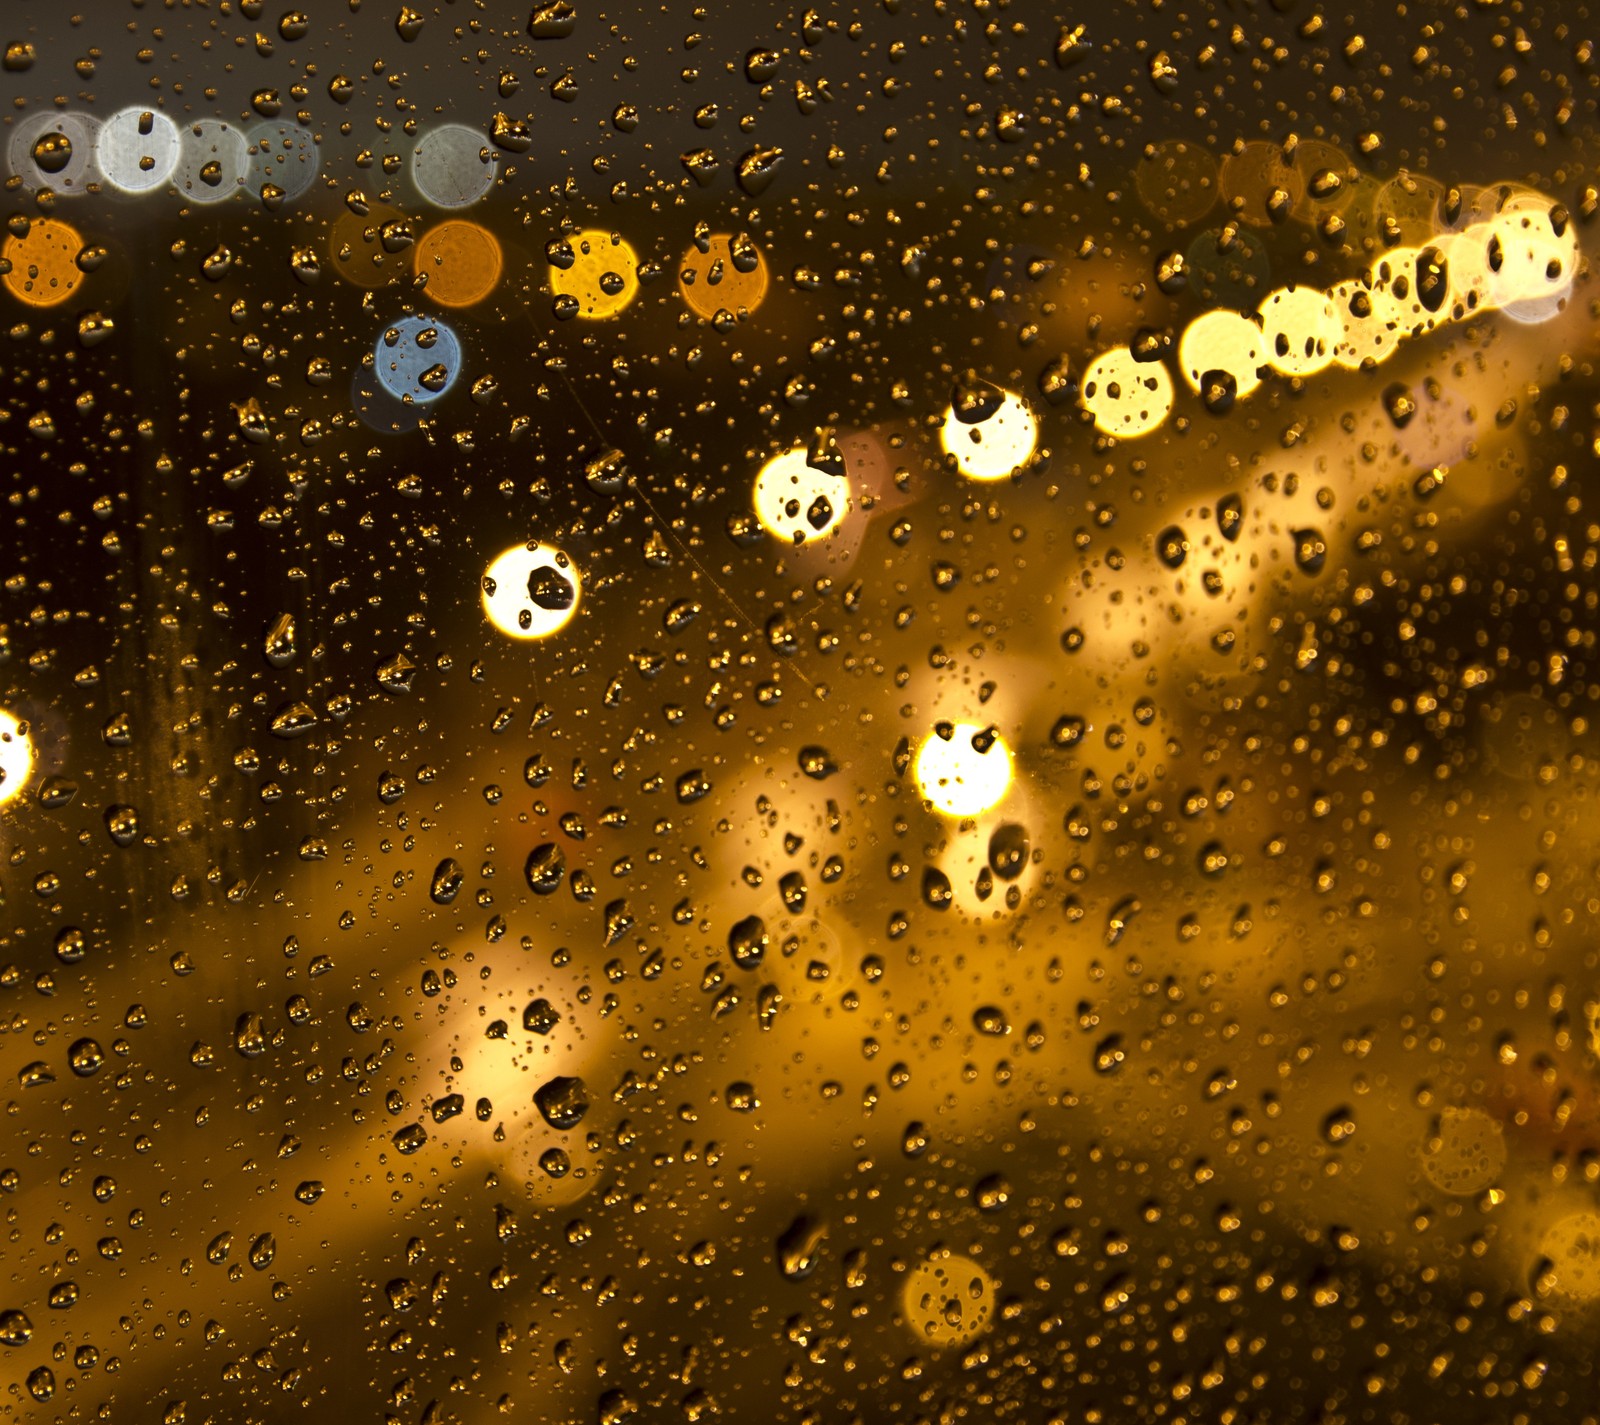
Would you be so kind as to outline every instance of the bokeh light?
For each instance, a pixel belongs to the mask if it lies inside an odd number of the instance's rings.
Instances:
[[[1081,385],[1081,402],[1100,431],[1113,435],[1136,438],[1160,427],[1172,410],[1175,391],[1169,373],[1161,362],[1139,362],[1127,346],[1116,346],[1097,355],[1085,371]]]
[[[975,817],[999,804],[1011,786],[1013,773],[1011,752],[999,734],[992,729],[969,721],[937,727],[922,743],[915,757],[914,774],[921,796],[938,811],[951,817]]]
[[[423,404],[439,399],[453,386],[462,368],[461,348],[455,333],[442,321],[413,315],[400,319],[384,330],[374,345],[375,373],[381,388],[399,400]]]
[[[813,464],[807,447],[797,447],[770,459],[759,469],[752,485],[753,510],[764,529],[787,545],[798,545],[824,539],[838,529],[852,507],[850,483],[846,477]]]
[[[1475,1108],[1447,1108],[1441,1113],[1438,1129],[1424,1145],[1421,1162],[1425,1177],[1439,1190],[1452,1195],[1472,1196],[1487,1187],[1498,1177],[1506,1162],[1507,1150],[1502,1125],[1487,1113]]]
[[[1264,334],[1256,322],[1231,310],[1220,309],[1198,315],[1185,329],[1179,341],[1179,365],[1191,389],[1202,394],[1208,405],[1226,407],[1235,398],[1249,397],[1260,384],[1258,369],[1263,363]]]
[[[26,724],[4,709],[0,709],[0,806],[20,795],[26,786],[34,761],[33,745]]]
[[[94,161],[100,121],[88,113],[70,111],[40,112],[22,119],[12,131],[7,147],[7,168],[30,190],[47,189],[67,196],[83,194],[95,175]]]
[[[1262,352],[1267,363],[1277,372],[1286,376],[1308,376],[1327,367],[1332,362],[1332,349],[1342,331],[1331,301],[1324,291],[1310,286],[1291,286],[1270,293],[1260,306]]]
[[[249,142],[241,131],[230,124],[214,119],[200,119],[180,130],[180,150],[171,179],[182,196],[193,202],[207,204],[221,202],[242,191],[250,168]]]
[[[486,298],[498,284],[503,270],[503,255],[499,242],[487,228],[469,220],[451,219],[430,228],[415,245],[415,272],[425,280],[424,291],[429,298],[446,307],[461,308],[472,306]]]
[[[721,233],[710,236],[705,252],[696,244],[691,245],[679,264],[679,287],[686,305],[697,315],[709,321],[722,311],[734,314],[755,312],[766,298],[769,284],[769,274],[765,258],[757,246],[746,237],[735,246],[735,235]]]
[[[136,105],[117,111],[102,125],[96,139],[95,161],[108,184],[129,193],[144,193],[165,185],[178,162],[182,143],[177,127],[164,113]]]
[[[1004,479],[1031,457],[1037,445],[1038,423],[1027,401],[1014,393],[995,389],[999,398],[992,411],[973,421],[964,421],[953,405],[947,408],[940,429],[941,444],[945,452],[953,457],[961,474],[976,480]]]
[[[968,1344],[987,1330],[995,1315],[996,1287],[992,1278],[978,1263],[965,1256],[940,1249],[929,1255],[908,1273],[902,1292],[902,1309],[911,1330],[930,1346],[947,1347]]]
[[[637,256],[629,243],[618,234],[598,229],[585,229],[566,238],[573,260],[565,267],[552,263],[549,269],[550,288],[559,305],[573,303],[572,315],[591,320],[607,319],[618,315],[634,300],[639,288]]]
[[[55,306],[68,299],[78,287],[83,277],[76,260],[83,247],[81,236],[71,225],[54,219],[33,220],[25,234],[9,236],[0,249],[0,255],[10,266],[0,280],[11,295],[31,306],[44,308]]]
[[[315,137],[310,130],[291,122],[269,121],[253,127],[247,135],[250,164],[247,184],[252,194],[260,195],[270,187],[279,191],[282,201],[291,202],[303,196],[310,188],[319,173],[320,158]]]
[[[500,632],[517,639],[545,638],[566,626],[578,609],[582,581],[574,564],[562,550],[533,541],[506,549],[489,566],[482,577],[480,593],[485,616]]]
[[[475,129],[460,124],[443,124],[428,130],[418,142],[413,152],[411,167],[412,178],[418,190],[430,203],[442,208],[462,208],[478,202],[491,190],[497,176],[498,156],[485,135]]]

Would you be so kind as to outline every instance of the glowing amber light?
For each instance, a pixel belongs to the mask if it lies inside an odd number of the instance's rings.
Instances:
[[[1272,292],[1259,306],[1263,355],[1273,369],[1285,376],[1308,376],[1331,364],[1333,348],[1342,333],[1342,328],[1327,292],[1309,287],[1285,287]]]
[[[954,458],[962,474],[977,480],[995,480],[1007,477],[1033,454],[1037,443],[1037,422],[1029,406],[1022,398],[1009,392],[1003,392],[998,408],[981,421],[969,424],[959,420],[953,407],[947,408],[940,432],[942,448]]]
[[[481,582],[482,605],[487,618],[501,632],[516,639],[537,639],[556,633],[570,621],[578,606],[581,582],[577,569],[563,551],[534,541],[507,549],[490,564]]]
[[[811,466],[806,448],[795,448],[766,461],[755,477],[752,494],[754,512],[765,530],[785,543],[798,545],[825,538],[839,527],[850,507],[850,487],[847,479]]]
[[[1540,1243],[1541,1254],[1549,1264],[1555,1290],[1566,1297],[1590,1302],[1600,1297],[1600,1212],[1579,1211],[1561,1219],[1546,1231]]]
[[[953,817],[973,817],[995,806],[1006,794],[1013,778],[1011,753],[999,735],[979,724],[955,723],[948,738],[935,731],[922,743],[915,760],[915,776],[921,796],[940,812]]]
[[[453,219],[440,223],[427,231],[416,244],[414,262],[416,274],[425,279],[425,294],[444,307],[462,308],[474,305],[488,296],[499,282],[503,269],[502,249],[493,234],[479,224],[464,219]]]
[[[982,1334],[993,1321],[996,1299],[996,1286],[990,1275],[971,1258],[941,1250],[927,1258],[909,1273],[902,1291],[902,1308],[908,1325],[921,1339],[936,1347],[966,1344]]]
[[[708,251],[703,252],[694,244],[685,254],[680,265],[679,284],[685,302],[696,315],[709,320],[722,311],[751,313],[759,308],[769,289],[769,272],[763,256],[752,244],[742,245],[736,257],[731,235],[719,233],[710,239]]]
[[[66,301],[83,278],[75,261],[83,246],[79,233],[68,224],[54,220],[35,220],[25,234],[8,238],[0,254],[10,266],[2,278],[7,290],[21,301],[35,307],[50,307]]]
[[[0,708],[0,806],[9,801],[24,789],[34,761],[32,744],[24,724],[10,713]]]
[[[1108,434],[1127,437],[1141,436],[1159,427],[1172,410],[1174,393],[1171,377],[1160,362],[1137,362],[1128,346],[1110,348],[1095,358],[1083,374],[1081,402],[1091,415],[1098,430]]]
[[[1192,389],[1198,392],[1209,384],[1208,378],[1218,374],[1232,380],[1234,396],[1242,398],[1253,393],[1260,383],[1258,369],[1262,363],[1263,334],[1257,324],[1234,311],[1219,309],[1198,315],[1186,328],[1179,342],[1179,358],[1183,373]]]
[[[373,289],[394,282],[408,264],[405,251],[389,252],[383,241],[385,224],[403,224],[404,218],[398,209],[374,202],[364,216],[345,211],[333,224],[329,234],[329,251],[335,273],[359,287]]]
[[[616,316],[630,304],[638,292],[637,257],[631,245],[619,235],[591,228],[574,234],[567,240],[575,257],[569,267],[550,266],[550,289],[558,299],[567,298],[577,303],[576,315],[587,319],[598,320]]]
[[[1441,1191],[1454,1195],[1470,1196],[1489,1186],[1499,1175],[1506,1163],[1507,1149],[1501,1124],[1482,1110],[1474,1108],[1446,1108],[1441,1115],[1438,1131],[1425,1145],[1422,1156],[1422,1169],[1429,1181]]]

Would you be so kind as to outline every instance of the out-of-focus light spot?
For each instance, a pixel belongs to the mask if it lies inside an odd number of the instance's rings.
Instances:
[[[978,724],[962,722],[945,729],[936,729],[921,745],[915,757],[914,773],[921,796],[940,812],[953,817],[974,817],[998,804],[1006,794],[1012,782],[1012,755],[999,734]],[[949,737],[940,734],[947,729]]]
[[[1265,235],[1231,224],[1222,229],[1202,231],[1191,242],[1185,257],[1190,293],[1209,305],[1249,308],[1259,302],[1270,286],[1271,262],[1267,252]]]
[[[800,446],[766,461],[755,477],[752,494],[754,512],[765,530],[789,546],[823,539],[838,529],[851,507],[851,488],[848,478],[811,465],[808,449]]]
[[[598,229],[588,229],[572,234],[567,240],[573,255],[573,262],[565,268],[552,264],[549,270],[550,289],[558,301],[566,299],[576,304],[574,315],[588,319],[606,319],[616,316],[630,304],[638,292],[637,256],[629,243],[619,235]]]
[[[908,1275],[902,1291],[902,1309],[909,1328],[931,1346],[942,1347],[968,1344],[988,1329],[994,1317],[997,1287],[988,1273],[971,1258],[940,1250],[917,1265]]]
[[[1191,388],[1213,401],[1212,391],[1226,386],[1227,402],[1250,395],[1260,384],[1258,369],[1263,363],[1263,333],[1255,322],[1234,311],[1219,309],[1198,315],[1185,329],[1179,343],[1179,359],[1181,370]]]
[[[397,399],[423,404],[436,400],[447,392],[460,374],[462,363],[460,344],[453,331],[440,320],[409,315],[395,322],[380,335],[374,347],[375,373],[382,388]]]
[[[33,747],[25,724],[7,711],[0,709],[0,806],[11,800],[24,790],[33,765],[34,758]]]
[[[1358,369],[1368,364],[1381,364],[1394,354],[1404,334],[1405,302],[1400,293],[1399,285],[1381,273],[1370,272],[1364,276],[1335,284],[1328,293],[1340,325],[1340,335],[1333,348],[1334,362],[1348,369]]]
[[[1507,1160],[1507,1149],[1501,1124],[1488,1114],[1476,1108],[1447,1108],[1441,1113],[1438,1131],[1424,1146],[1420,1161],[1424,1174],[1437,1189],[1453,1195],[1473,1195],[1490,1185],[1499,1175]]]
[[[1312,287],[1294,286],[1279,289],[1270,294],[1260,306],[1262,351],[1266,361],[1275,370],[1284,376],[1307,376],[1325,368],[1332,362],[1332,349],[1342,330],[1327,293]]]
[[[1554,1289],[1562,1295],[1578,1300],[1591,1301],[1600,1298],[1600,1212],[1580,1211],[1561,1218],[1543,1234],[1539,1251],[1549,1264]]]
[[[362,288],[373,289],[389,284],[411,265],[408,251],[390,253],[384,245],[381,234],[386,224],[405,221],[398,209],[374,203],[365,216],[346,211],[333,223],[329,235],[328,246],[333,268],[341,277]]]
[[[1360,174],[1346,154],[1335,145],[1320,140],[1301,140],[1293,150],[1292,167],[1303,186],[1299,197],[1293,204],[1291,215],[1303,222],[1314,223],[1330,214],[1341,215],[1347,213],[1359,195],[1358,180]]]
[[[12,132],[7,147],[8,170],[29,190],[48,189],[62,195],[82,195],[94,177],[94,159],[100,124],[97,118],[77,111],[36,113],[21,121]]]
[[[499,631],[518,640],[544,638],[562,629],[577,611],[582,583],[578,571],[566,554],[557,548],[532,541],[506,549],[490,564],[482,579],[481,592],[484,614]]]
[[[1306,190],[1306,177],[1299,165],[1286,162],[1280,145],[1258,141],[1246,144],[1239,153],[1231,154],[1222,161],[1219,177],[1220,190],[1231,211],[1245,222],[1257,226],[1266,226],[1273,222],[1276,214],[1289,214],[1302,206]]]
[[[718,234],[711,237],[707,251],[702,252],[698,245],[691,245],[680,263],[679,286],[685,302],[696,315],[709,320],[721,312],[754,313],[766,298],[769,284],[769,272],[763,255],[753,243],[743,238],[735,248],[733,235]]]
[[[308,191],[319,171],[320,158],[314,136],[310,130],[293,123],[270,121],[252,127],[247,137],[250,159],[247,184],[251,194],[259,196],[268,185],[282,193],[282,201],[294,201]]]
[[[1441,204],[1445,191],[1442,184],[1424,174],[1402,171],[1379,188],[1373,202],[1375,225],[1382,240],[1421,246],[1437,237],[1441,225]]]
[[[170,178],[178,161],[182,144],[176,125],[162,113],[135,105],[118,111],[103,124],[96,139],[95,161],[109,184],[126,192],[141,193],[160,187]]]
[[[0,280],[12,295],[31,307],[51,307],[65,301],[79,285],[83,275],[75,262],[83,246],[81,236],[71,225],[52,219],[33,221],[25,235],[8,237],[0,251],[0,256],[11,265]]]
[[[1037,445],[1038,423],[1028,403],[1015,393],[998,391],[999,400],[992,412],[971,423],[963,422],[954,406],[947,408],[940,431],[941,444],[945,452],[953,456],[961,474],[976,480],[1004,479],[1031,457]]]
[[[181,195],[190,201],[205,204],[217,203],[235,195],[243,188],[250,166],[249,143],[242,131],[216,119],[200,119],[181,130],[179,156],[171,178]]]
[[[1117,346],[1100,353],[1086,369],[1081,386],[1081,404],[1090,413],[1097,428],[1107,434],[1135,438],[1159,427],[1173,409],[1174,392],[1171,378],[1161,362],[1137,362],[1128,346]]]
[[[427,231],[415,245],[415,270],[425,281],[425,295],[444,306],[454,308],[469,307],[483,300],[498,285],[503,269],[503,257],[499,242],[485,227],[467,220],[453,219],[441,223]]]
[[[1141,199],[1154,216],[1167,224],[1187,225],[1203,217],[1217,201],[1218,161],[1204,145],[1171,139],[1155,145],[1135,169],[1135,184]]]
[[[1569,295],[1578,263],[1577,227],[1570,216],[1559,222],[1552,216],[1552,203],[1541,195],[1521,191],[1510,196],[1498,214],[1479,228],[1487,230],[1486,250],[1491,254],[1489,300],[1515,321],[1530,323],[1543,322],[1560,310]]]
[[[483,198],[494,184],[498,160],[496,152],[481,132],[460,124],[444,124],[430,130],[421,137],[413,153],[411,172],[416,187],[428,201],[439,207],[458,208],[469,206]]]

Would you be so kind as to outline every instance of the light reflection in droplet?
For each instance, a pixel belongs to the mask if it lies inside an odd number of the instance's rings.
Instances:
[[[33,746],[25,724],[8,711],[0,708],[0,806],[10,801],[24,790],[34,762]]]
[[[1038,424],[1027,402],[1014,393],[1004,390],[997,410],[981,421],[967,424],[959,420],[953,406],[947,409],[940,429],[941,447],[954,458],[961,474],[976,480],[996,480],[1006,478],[1032,456],[1037,444]]]
[[[998,804],[1010,788],[1013,773],[1011,752],[999,734],[977,723],[961,722],[953,724],[949,737],[941,737],[939,729],[929,734],[916,753],[914,773],[921,796],[942,814],[955,817],[974,817]]]
[[[539,639],[563,629],[577,611],[582,581],[574,564],[562,550],[533,541],[506,549],[490,564],[481,581],[482,604],[486,617],[501,632],[516,639]]]

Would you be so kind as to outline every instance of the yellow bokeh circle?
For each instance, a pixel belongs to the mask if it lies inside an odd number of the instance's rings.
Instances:
[[[564,267],[551,263],[549,280],[552,293],[557,299],[570,298],[576,305],[575,315],[592,321],[615,317],[633,301],[639,290],[638,259],[631,245],[618,234],[598,229],[586,229],[571,235],[567,240],[573,255],[571,264]]]

